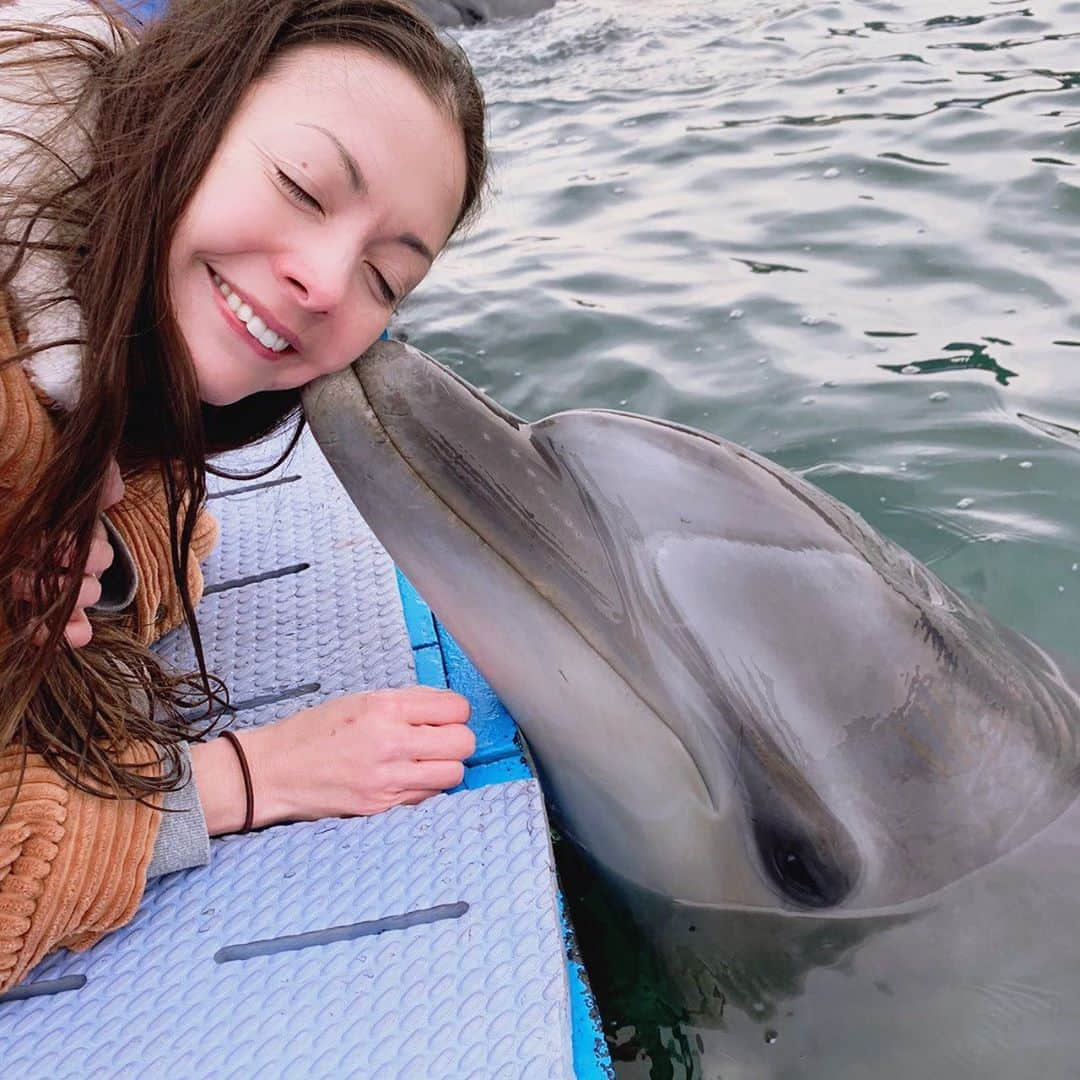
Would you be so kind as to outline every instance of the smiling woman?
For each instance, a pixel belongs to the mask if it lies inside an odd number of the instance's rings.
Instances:
[[[0,8],[0,992],[59,944],[85,946],[132,916],[147,876],[208,860],[207,835],[285,820],[374,813],[454,786],[473,747],[464,698],[421,688],[340,698],[236,738],[203,740],[226,692],[205,669],[194,610],[203,588],[199,564],[214,542],[217,527],[204,509],[208,457],[255,440],[298,415],[298,388],[317,375],[345,367],[382,332],[395,308],[421,281],[453,233],[476,212],[487,169],[482,95],[464,55],[399,0],[178,0],[145,31],[84,0],[16,0]],[[189,626],[201,670],[187,676],[165,671],[147,645],[182,621]]]

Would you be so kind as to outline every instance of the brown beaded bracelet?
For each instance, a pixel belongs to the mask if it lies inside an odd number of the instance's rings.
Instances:
[[[252,831],[254,820],[254,790],[252,778],[248,762],[241,743],[237,735],[231,731],[226,729],[221,731],[220,735],[229,741],[236,753],[240,764],[245,789],[246,805],[244,824],[240,831],[244,833]]]

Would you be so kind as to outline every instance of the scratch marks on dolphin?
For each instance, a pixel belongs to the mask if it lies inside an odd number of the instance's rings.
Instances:
[[[477,459],[461,451],[458,446],[439,434],[432,433],[430,444],[433,452],[456,477],[472,501],[487,508],[494,520],[501,515],[512,514],[516,520],[526,522],[533,541],[550,551],[552,568],[563,567],[572,574],[574,587],[588,595],[611,617],[617,619],[621,613],[612,602],[618,591],[611,588],[611,579],[597,583],[594,568],[584,566],[576,560],[570,546],[563,543],[546,521],[531,509],[526,499],[517,495],[496,476],[478,464]],[[559,485],[560,492],[566,488],[564,476],[556,475],[551,478]],[[533,585],[543,594],[544,583],[537,580]],[[606,590],[601,587],[605,583],[610,587]]]

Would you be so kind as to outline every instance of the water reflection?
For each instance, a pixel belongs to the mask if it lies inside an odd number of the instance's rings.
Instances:
[[[997,383],[1007,387],[1011,378],[1017,377],[1018,373],[1002,366],[982,343],[956,342],[942,347],[947,355],[901,364],[880,364],[881,369],[904,375],[942,374],[948,372],[977,370],[992,373]]]

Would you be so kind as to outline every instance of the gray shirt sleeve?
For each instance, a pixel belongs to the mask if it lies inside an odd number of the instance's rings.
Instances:
[[[211,859],[208,831],[191,768],[190,747],[183,742],[181,768],[184,779],[182,786],[166,794],[163,803],[164,810],[147,874],[150,878],[207,864]],[[114,562],[101,577],[102,598],[92,610],[107,612],[121,612],[132,603],[138,583],[137,567],[130,551],[107,517],[103,517],[105,527],[114,551]]]
[[[210,860],[210,848],[208,831],[192,772],[189,746],[184,742],[182,768],[185,779],[182,787],[165,795],[164,807],[167,812],[163,812],[147,877],[152,878],[176,871],[206,865]]]

